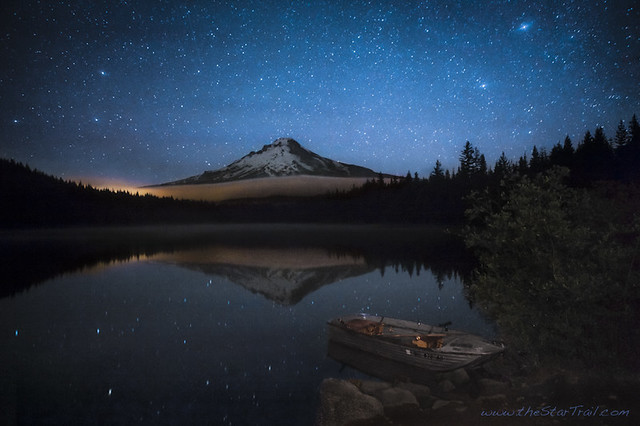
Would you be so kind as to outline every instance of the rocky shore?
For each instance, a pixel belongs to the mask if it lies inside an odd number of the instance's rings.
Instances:
[[[530,424],[541,425],[624,425],[639,424],[640,402],[637,397],[640,387],[638,377],[622,377],[601,376],[596,372],[581,374],[566,370],[513,371],[513,365],[502,359],[472,370],[461,369],[434,375],[430,383],[392,382],[387,381],[340,378],[328,378],[323,381],[320,388],[320,400],[316,426],[327,426],[406,425],[406,426],[487,424],[496,425]]]

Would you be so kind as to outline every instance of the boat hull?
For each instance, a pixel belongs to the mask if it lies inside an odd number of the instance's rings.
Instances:
[[[503,351],[503,347],[492,343],[478,336],[453,330],[447,330],[441,327],[390,318],[385,318],[367,315],[353,315],[335,319],[329,322],[329,338],[330,342],[409,366],[436,372],[443,372],[465,367],[473,367],[489,360]],[[348,327],[354,321],[366,321],[383,324],[379,333],[369,334]],[[443,336],[442,347],[420,347],[415,343],[420,340],[418,336],[429,336],[432,335]]]

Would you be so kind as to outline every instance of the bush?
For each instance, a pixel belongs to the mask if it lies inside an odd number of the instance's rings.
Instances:
[[[511,344],[534,354],[538,361],[565,359],[579,360],[587,366],[607,362],[611,365],[634,362],[633,353],[639,340],[635,325],[640,317],[640,298],[638,261],[639,221],[637,215],[631,224],[622,221],[615,202],[583,189],[570,188],[564,184],[568,169],[554,168],[533,178],[519,177],[501,184],[500,190],[492,194],[488,191],[472,196],[472,207],[466,212],[470,225],[466,231],[465,241],[478,257],[480,266],[476,271],[470,291],[471,297],[495,319]]]

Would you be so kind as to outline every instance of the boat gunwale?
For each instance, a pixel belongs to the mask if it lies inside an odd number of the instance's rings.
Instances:
[[[457,330],[448,330],[443,327],[393,318],[366,314],[351,314],[345,316],[334,318],[328,324],[336,329],[349,333],[354,336],[360,336],[366,340],[362,341],[372,341],[383,342],[390,345],[406,348],[422,353],[429,353],[473,357],[491,357],[504,351],[504,346],[500,346],[480,336],[475,335]],[[345,323],[354,319],[362,319],[382,323],[386,326],[400,328],[410,332],[406,334],[394,335],[384,335],[384,333],[377,335],[369,335],[347,327]],[[445,335],[442,347],[438,348],[424,348],[409,344],[405,344],[397,340],[393,340],[394,336],[398,338],[404,337],[409,338],[424,335],[431,333],[444,333]],[[470,337],[483,344],[477,347],[482,351],[474,351],[452,350],[451,343],[462,337]]]

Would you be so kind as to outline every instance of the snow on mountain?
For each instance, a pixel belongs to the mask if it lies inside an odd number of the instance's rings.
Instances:
[[[318,155],[304,148],[295,140],[288,138],[280,138],[256,152],[252,152],[223,168],[212,171],[206,171],[201,174],[184,179],[163,184],[164,185],[182,185],[229,182],[248,179],[302,175],[337,177],[352,177],[373,178],[379,175],[372,170],[364,167],[342,163]]]

